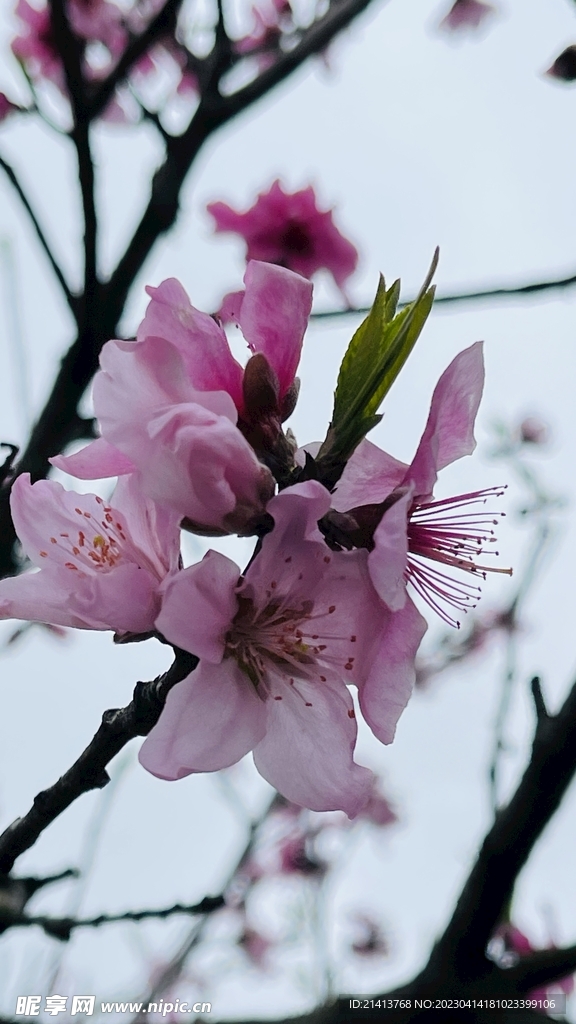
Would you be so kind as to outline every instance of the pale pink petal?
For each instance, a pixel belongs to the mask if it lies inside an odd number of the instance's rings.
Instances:
[[[144,633],[152,630],[160,607],[158,592],[158,580],[143,568],[133,563],[117,566],[112,572],[77,578],[78,574],[74,574],[73,590],[70,596],[70,607],[88,621],[100,619],[106,623],[108,628],[117,632]]]
[[[155,412],[176,404],[198,400],[215,414],[227,417],[236,424],[237,412],[231,397],[223,391],[200,394],[192,388],[187,378],[181,354],[177,347],[164,339],[150,337],[141,343],[112,341],[103,346],[100,358],[101,371],[96,376],[94,384],[94,406],[104,437],[130,456],[126,440],[131,446],[137,437],[146,437],[146,425]]]
[[[50,463],[57,468],[79,479],[100,479],[108,477],[119,476],[134,472],[135,467],[131,460],[103,438],[98,438],[80,451],[68,456],[58,455],[49,459]]]
[[[260,741],[265,729],[265,706],[258,696],[253,685],[233,660],[228,659],[221,666],[202,661],[194,672],[170,691],[160,719],[143,744],[139,756],[140,763],[153,774],[166,780],[176,780],[194,772],[216,771],[236,763]]]
[[[478,342],[458,354],[441,376],[434,391],[428,420],[414,459],[407,474],[407,480],[414,482],[415,497],[424,497],[432,494],[438,471],[465,455],[471,454],[475,450],[474,425],[482,393],[484,381],[483,342]]]
[[[336,509],[343,512],[362,505],[382,502],[403,480],[408,469],[407,465],[397,460],[365,438],[358,446],[349,460],[339,481],[333,497],[333,504]]]
[[[229,393],[238,409],[242,407],[242,369],[232,355],[223,329],[212,317],[194,308],[181,284],[176,279],[168,279],[155,288],[146,289],[151,298],[145,317],[138,330],[137,341],[143,341],[150,337],[161,337],[171,342],[180,351],[190,382],[194,388],[201,391],[225,391]]]
[[[383,743],[392,743],[397,723],[411,695],[415,678],[414,660],[428,624],[409,597],[401,611],[390,614],[387,628],[379,636],[380,650],[368,679],[359,688],[360,707],[364,718],[376,737]]]
[[[49,568],[0,581],[0,617],[21,619],[94,630],[113,630],[120,632],[144,633],[152,629],[159,609],[159,600],[157,596],[157,581],[143,569],[133,563],[117,566],[113,572],[96,575],[85,575],[54,565]]]
[[[307,326],[312,304],[312,285],[299,275],[280,267],[252,260],[248,265],[244,278],[245,294],[240,311],[239,322],[243,333],[252,351],[262,353],[276,373],[280,386],[280,400],[294,381],[300,357],[303,339]]]
[[[234,323],[239,324],[240,310],[245,294],[244,289],[229,293],[223,299],[217,315],[223,324]]]
[[[294,686],[287,685],[285,678],[280,678],[267,703],[266,735],[254,749],[254,761],[259,772],[288,799],[297,804],[317,811],[344,810],[351,818],[360,811],[369,798],[373,779],[372,772],[356,764],[353,759],[357,729],[351,695],[344,685],[326,682],[322,687],[299,679]]]
[[[0,618],[44,622],[54,625],[84,629],[105,630],[110,628],[107,622],[80,614],[77,608],[72,606],[68,598],[73,589],[73,584],[67,570],[54,567],[54,572],[36,571],[0,580]]]
[[[159,505],[142,492],[139,474],[133,473],[119,479],[111,497],[110,502],[114,509],[124,515],[129,527],[131,541],[145,558],[140,560],[140,564],[149,565],[155,575],[160,579],[170,572],[178,570],[180,562],[180,515],[165,505]]]
[[[64,490],[60,484],[50,479],[31,484],[29,474],[23,474],[14,483],[11,494],[11,508],[15,529],[26,554],[42,573],[27,575],[22,600],[37,587],[38,603],[33,615],[29,606],[19,609],[24,617],[68,626],[71,616],[88,628],[110,628],[118,631],[145,632],[153,628],[159,609],[158,585],[175,558],[176,521],[172,520],[171,550],[161,551],[161,542],[168,540],[167,522],[163,535],[157,534],[149,549],[144,535],[137,525],[135,538],[130,535],[130,524],[126,517],[93,494],[78,494]],[[51,580],[52,596],[46,609],[43,596],[47,580]],[[6,591],[14,600],[16,593],[12,584]],[[121,491],[135,485],[127,481],[121,485]],[[18,608],[14,604],[10,615],[19,616]],[[54,607],[61,609],[56,619],[53,612]],[[137,538],[144,543],[140,549]]]
[[[410,488],[407,493],[396,501],[384,514],[374,534],[374,547],[369,556],[370,575],[375,588],[380,597],[391,611],[395,612],[404,607],[407,599],[405,575],[408,552],[408,538],[407,534],[408,514],[412,501],[412,492]]]
[[[158,629],[170,642],[214,664],[218,664],[223,660],[225,637],[237,608],[235,589],[239,581],[240,571],[235,563],[218,552],[209,551],[200,562],[183,570],[167,580],[163,595],[162,608],[156,623]]]
[[[242,516],[247,520],[263,510],[274,489],[270,471],[259,462],[252,448],[233,424],[224,416],[216,416],[201,405],[191,403],[173,407],[149,422],[147,436],[141,447],[138,438],[130,453],[137,461],[146,491],[158,502],[164,502],[194,522],[213,527],[220,527],[227,516],[236,516],[236,520],[226,520],[232,533],[241,530]],[[130,439],[126,436],[125,447],[129,447]]]

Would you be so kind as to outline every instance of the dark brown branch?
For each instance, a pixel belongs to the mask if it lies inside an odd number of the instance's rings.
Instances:
[[[36,796],[31,809],[21,818],[16,819],[0,836],[0,872],[8,874],[19,856],[33,845],[44,830],[68,807],[80,796],[96,788],[102,788],[110,781],[106,769],[107,765],[131,739],[148,734],[158,720],[169,690],[197,667],[198,659],[184,651],[176,650],[174,662],[168,671],[151,682],[137,683],[132,701],[125,708],[108,710],[103,715],[101,725],[90,743],[70,769],[51,787]]]
[[[576,971],[576,945],[564,949],[554,948],[540,950],[522,958],[518,964],[507,972],[513,985],[521,992],[529,992],[570,976]]]
[[[89,335],[92,329],[97,292],[97,216],[95,202],[94,164],[90,144],[90,121],[86,97],[86,84],[82,69],[82,45],[73,32],[67,16],[64,0],[49,0],[53,33],[56,45],[64,70],[73,119],[73,125],[70,135],[76,149],[84,223],[84,284],[79,329],[82,335]]]
[[[437,962],[450,962],[465,976],[484,965],[484,950],[501,918],[512,893],[515,882],[537,840],[557,810],[573,778],[576,768],[576,685],[575,683],[558,715],[538,720],[530,761],[520,783],[508,805],[499,812],[492,828],[486,837],[450,922],[433,955]]]
[[[4,158],[0,157],[0,166],[16,192],[29,218],[37,237],[57,279],[69,307],[76,318],[77,312],[77,299],[72,293],[61,269],[54,255],[36,215],[23,189],[13,168]]]
[[[199,903],[192,905],[175,904],[171,907],[136,911],[129,911],[119,914],[103,914],[96,917],[80,919],[47,917],[43,915],[37,916],[16,916],[11,919],[7,916],[6,927],[22,927],[39,926],[49,935],[64,941],[68,941],[73,931],[79,928],[96,928],[106,924],[125,922],[138,922],[149,919],[164,919],[176,915],[196,916],[210,914],[222,908],[226,904],[222,895],[214,897],[206,897]]]
[[[485,300],[524,298],[550,291],[567,289],[576,286],[576,274],[567,277],[551,279],[510,287],[496,287],[484,290],[459,292],[445,295],[436,295],[434,305],[448,305]],[[312,313],[311,318],[318,321],[344,317],[351,315],[367,315],[371,307],[349,307],[339,310],[326,310]],[[409,305],[414,299],[408,299],[399,304],[399,308]]]

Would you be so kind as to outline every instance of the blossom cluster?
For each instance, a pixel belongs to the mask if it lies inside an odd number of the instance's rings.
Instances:
[[[138,46],[139,54],[129,65],[124,86],[120,82],[101,116],[108,121],[127,123],[138,119],[138,106],[145,106],[143,98],[151,91],[161,95],[160,107],[179,96],[190,102],[197,100],[200,89],[197,72],[198,60],[194,51],[194,25],[185,9],[178,18],[166,16],[153,33],[147,47]],[[130,4],[117,3],[113,0],[66,0],[64,11],[73,42],[77,49],[84,81],[90,92],[113,73],[131,45],[149,30],[155,18],[162,15],[165,5],[157,0],[137,0]],[[64,96],[69,92],[63,54],[71,41],[62,39],[49,2],[39,6],[24,0],[18,0],[14,11],[18,29],[10,47],[34,91],[48,83]],[[256,70],[263,70],[275,61],[285,37],[289,39],[297,31],[289,0],[273,0],[253,7],[251,14],[252,27],[240,38],[230,40],[232,63],[244,60],[256,61]],[[20,108],[0,92],[0,120]],[[167,91],[161,86],[164,81],[171,83]]]
[[[282,426],[295,408],[299,384],[296,374],[312,301],[311,282],[285,268],[252,260],[236,315],[250,354],[244,367],[234,358],[219,320],[194,308],[180,283],[171,279],[148,291],[150,302],[134,341],[110,340],[103,348],[92,397],[101,435],[78,453],[53,457],[53,465],[80,479],[119,478],[111,499],[66,490],[56,481],[17,476],[12,489],[12,514],[21,545],[36,570],[0,582],[0,616],[96,630],[112,629],[123,641],[155,636],[198,657],[198,667],[170,691],[162,714],[141,748],[140,763],[158,777],[169,780],[231,766],[251,750],[259,772],[289,801],[316,811],[340,809],[355,817],[373,801],[374,775],[354,760],[357,725],[353,690],[365,721],[379,741],[390,743],[415,681],[414,659],[427,625],[412,596],[418,595],[450,623],[476,601],[478,577],[491,570],[477,560],[493,538],[494,514],[484,512],[486,500],[500,493],[496,488],[436,501],[432,495],[439,470],[474,449],[473,426],[483,387],[482,344],[476,343],[455,358],[437,383],[423,437],[409,466],[364,439],[358,444],[335,485],[322,481],[317,444],[298,449],[292,432]],[[256,537],[254,554],[244,570],[215,549],[185,568],[180,553],[180,529],[210,536],[232,534]]]

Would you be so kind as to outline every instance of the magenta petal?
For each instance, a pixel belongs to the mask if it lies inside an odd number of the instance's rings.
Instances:
[[[393,741],[398,720],[411,695],[415,679],[414,661],[418,648],[427,628],[427,623],[409,597],[400,611],[391,614],[387,627],[380,635],[380,650],[367,681],[359,689],[360,706],[364,718],[376,737],[382,742],[387,744]]]
[[[98,438],[80,451],[68,456],[60,455],[55,456],[49,460],[53,466],[79,479],[99,479],[107,477],[119,476],[134,472],[135,467],[131,460],[103,438]]]
[[[381,599],[391,611],[395,612],[404,607],[407,598],[405,576],[408,552],[408,538],[407,533],[408,513],[412,500],[412,493],[410,489],[406,494],[395,502],[385,513],[374,534],[374,548],[369,556],[369,566],[372,582]]]
[[[280,386],[280,400],[294,381],[300,357],[303,339],[307,326],[312,304],[312,284],[299,275],[280,267],[252,260],[248,265],[244,278],[246,288],[239,319],[242,331],[252,351],[262,353],[276,373]]]
[[[137,341],[143,341],[150,337],[159,337],[168,340],[177,347],[182,356],[190,382],[194,388],[203,391],[227,391],[239,409],[242,405],[242,369],[232,355],[224,331],[211,316],[200,311],[193,307],[182,285],[174,278],[163,282],[156,288],[146,288],[151,298],[144,319],[138,330]]]
[[[471,454],[475,450],[474,424],[482,394],[484,379],[483,342],[478,342],[458,354],[441,376],[434,391],[428,420],[414,459],[406,477],[415,484],[415,497],[431,495],[439,471],[449,464],[465,455]]]
[[[200,562],[181,571],[167,580],[164,590],[162,608],[156,623],[158,629],[170,642],[210,662],[217,664],[221,662],[224,654],[224,638],[237,609],[235,590],[241,572],[235,563],[218,552],[209,551]]]
[[[257,744],[263,735],[265,726],[265,706],[258,696],[254,687],[233,660],[229,659],[220,666],[202,662],[197,669],[171,690],[159,720],[143,744],[139,756],[140,763],[154,775],[167,780],[176,780],[194,772],[216,771],[236,763]]]
[[[373,772],[356,764],[353,759],[357,729],[351,695],[344,685],[326,682],[321,686],[299,679],[290,687],[284,677],[271,682],[272,693],[266,704],[267,715],[266,734],[254,751],[254,760],[258,770],[284,797],[297,804],[317,811],[342,809],[352,818],[360,811],[369,798],[373,782]]]
[[[381,502],[402,482],[409,467],[393,457],[369,441],[364,439],[358,446],[349,460],[335,490],[333,504],[338,511],[347,511],[357,506]],[[312,446],[306,446],[307,450]]]

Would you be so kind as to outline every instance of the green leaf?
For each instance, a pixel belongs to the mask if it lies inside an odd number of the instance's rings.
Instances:
[[[434,291],[430,286],[438,261],[437,249],[429,271],[417,298],[396,315],[401,282],[395,281],[389,290],[381,277],[372,309],[352,338],[341,365],[335,393],[333,414],[327,437],[316,459],[322,465],[344,464],[359,443],[379,420],[378,409],[411,352],[423,328],[432,307]]]

